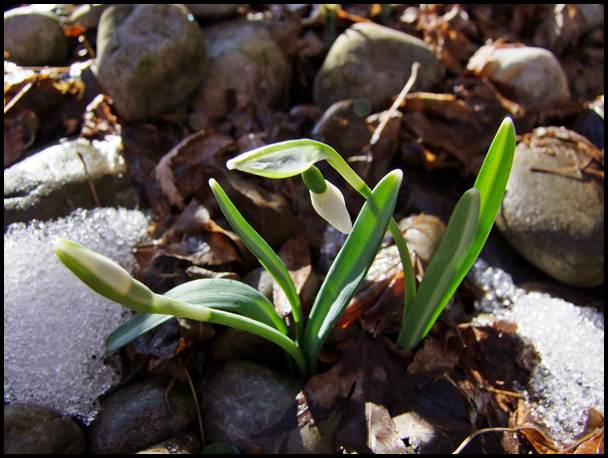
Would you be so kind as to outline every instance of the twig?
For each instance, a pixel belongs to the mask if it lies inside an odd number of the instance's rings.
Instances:
[[[420,66],[420,62],[414,62],[412,65],[410,77],[388,111],[383,114],[379,123],[374,132],[370,141],[370,146],[374,146],[377,142],[388,121],[402,103],[406,96],[412,88],[416,80]]]
[[[198,399],[195,388],[188,370],[186,365],[184,362],[184,370],[189,386],[191,390],[196,409],[197,409],[197,415],[199,427],[201,438],[201,447],[204,447],[205,443],[204,428],[203,430],[202,416],[200,407]],[[181,362],[181,359],[178,354],[178,358]],[[195,353],[193,352],[190,356],[191,356]]]
[[[30,90],[33,85],[33,81],[30,81],[16,94],[4,108],[4,115],[6,115],[9,110]]]
[[[96,54],[87,38],[86,37],[84,33],[80,35],[79,34],[78,40],[85,48],[90,57],[90,58],[94,59]]]
[[[96,206],[101,208],[101,205],[99,200],[93,183],[89,175],[85,160],[81,153],[78,151],[76,152],[82,163],[84,168],[86,177]]]
[[[452,452],[452,454],[459,454],[473,439],[479,435],[489,432],[518,432],[520,428],[496,427],[491,428],[485,428],[477,431],[470,435],[463,441],[459,447]]]

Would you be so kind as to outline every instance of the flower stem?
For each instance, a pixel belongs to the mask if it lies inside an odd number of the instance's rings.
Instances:
[[[394,218],[392,216],[389,222],[389,230],[398,250],[404,272],[404,309],[403,309],[401,330],[397,340],[399,346],[404,341],[403,330],[405,329],[404,322],[412,306],[416,292],[416,287],[415,276],[407,244]],[[347,183],[367,200],[371,197],[371,189],[356,173],[348,164],[334,149],[327,145],[323,145],[323,149],[328,157],[327,161],[347,182]]]

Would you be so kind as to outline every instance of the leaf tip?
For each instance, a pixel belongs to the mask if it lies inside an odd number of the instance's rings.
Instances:
[[[515,128],[514,123],[511,117],[507,116],[503,119],[498,131],[507,130],[512,133],[514,137],[515,135]]]
[[[237,167],[237,164],[235,160],[237,158],[232,158],[234,159],[231,159],[226,162],[226,166],[229,170],[233,170],[234,169]]]

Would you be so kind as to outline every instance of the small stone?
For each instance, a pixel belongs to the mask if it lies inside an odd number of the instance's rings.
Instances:
[[[130,385],[121,389],[102,402],[102,411],[91,427],[92,442],[91,447],[91,453],[133,453],[160,442],[184,430],[196,415],[196,411],[192,396],[187,389],[177,386],[172,388],[169,395],[169,406],[165,399],[166,387],[152,382],[147,382]]]
[[[604,22],[604,4],[576,4],[577,11],[579,12],[584,19],[585,25],[582,31],[583,33],[587,33],[592,30],[599,27],[603,26]]]
[[[412,65],[416,61],[421,64],[414,90],[426,90],[442,78],[444,72],[433,53],[420,39],[393,29],[373,23],[357,23],[340,35],[333,44],[316,78],[314,86],[314,101],[325,109],[339,100],[348,99],[366,98],[375,110],[385,108],[390,105],[390,98],[397,95],[409,79]]]
[[[90,187],[92,184],[101,206],[121,206],[134,207],[138,201],[137,194],[126,174],[127,165],[123,156],[120,137],[112,135],[102,140],[92,140],[78,139],[51,146],[23,160],[4,171],[4,225],[36,219],[45,220],[67,215],[76,208],[92,208],[97,206]],[[86,172],[83,162],[86,163]]]
[[[570,92],[567,78],[559,62],[551,52],[543,48],[523,46],[525,47],[490,44],[482,47],[472,56],[466,68],[479,76],[486,77],[493,82],[501,85],[508,93],[503,94],[521,104],[527,109],[544,109],[556,107],[570,100]]]
[[[250,105],[256,107],[275,108],[286,104],[291,76],[291,67],[284,52],[272,38],[269,29],[263,24],[252,20],[239,19],[220,23],[205,28],[205,38],[207,45],[210,71],[197,92],[193,102],[196,111],[201,111],[211,118],[216,119],[221,118],[233,110],[241,110]]]
[[[68,53],[68,44],[58,17],[51,13],[38,10],[33,7],[21,7],[4,12],[4,50],[9,53],[9,60],[23,66],[59,65],[64,64]]]
[[[517,146],[506,192],[496,222],[502,234],[521,255],[538,268],[560,281],[574,286],[589,287],[601,285],[604,280],[604,199],[603,184],[577,168],[577,163],[581,165],[595,157],[603,163],[603,153],[585,138],[564,128],[547,127],[535,129],[532,133],[524,135]]]
[[[429,263],[433,256],[445,232],[446,225],[436,216],[422,213],[405,218],[399,222],[399,228],[403,234],[411,254],[415,253],[425,265]]]
[[[42,406],[22,403],[15,403],[4,407],[4,454],[79,454],[85,452],[85,440],[84,433],[76,423],[68,417],[63,417],[54,411]]]
[[[184,5],[163,4],[118,5],[109,8],[102,14],[98,28],[96,72],[101,85],[113,99],[118,113],[128,121],[151,118],[161,115],[184,101],[202,80],[206,69],[206,51],[201,29]]]

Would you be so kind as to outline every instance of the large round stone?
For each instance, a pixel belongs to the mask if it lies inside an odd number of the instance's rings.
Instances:
[[[491,44],[482,47],[472,56],[466,68],[481,76],[486,77],[493,82],[498,84],[506,96],[515,100],[529,109],[544,109],[558,106],[570,100],[570,92],[566,76],[560,64],[554,55],[546,49],[535,47],[508,46]]]
[[[201,388],[202,410],[207,442],[227,442],[247,451],[260,449],[267,453],[329,453],[335,451],[332,438],[335,433],[335,426],[327,424],[298,426],[297,415],[298,404],[296,399],[303,383],[257,364],[236,360],[231,360],[221,365],[204,379]]]
[[[119,114],[127,120],[140,120],[159,116],[184,101],[202,80],[206,67],[206,52],[201,30],[184,5],[166,4],[117,5],[109,8],[102,14],[98,28],[96,72],[101,85],[112,98]]]
[[[212,25],[205,29],[210,71],[197,92],[193,104],[197,111],[202,111],[209,116],[217,119],[224,116],[234,109],[240,110],[249,105],[259,108],[275,108],[283,106],[287,99],[291,74],[291,67],[284,52],[272,38],[267,26],[260,22],[242,19]]]
[[[34,219],[45,220],[64,216],[77,208],[93,208],[97,206],[96,197],[102,206],[125,206],[132,208],[138,204],[138,195],[127,174],[127,165],[122,152],[121,138],[112,134],[103,140],[90,141],[81,138],[50,146],[4,170],[4,226],[16,222],[24,222]]]
[[[165,396],[165,387],[151,382],[145,382],[128,386],[118,391],[102,402],[101,413],[91,426],[92,444],[92,453],[133,453],[164,440],[184,430],[196,415],[195,405],[191,394],[184,387],[174,387],[170,392],[167,403]]]
[[[72,454],[83,453],[85,448],[85,438],[83,432],[75,422],[68,417],[63,417],[57,413],[45,407],[31,404],[15,403],[4,407],[4,454],[38,454],[65,453]]]
[[[4,50],[10,54],[9,59],[17,64],[26,66],[59,65],[64,64],[68,53],[68,44],[58,17],[49,12],[41,11],[31,7],[20,7],[4,12]]]
[[[416,61],[421,64],[414,90],[427,90],[443,76],[443,71],[433,53],[420,39],[393,29],[372,23],[359,23],[352,26],[338,37],[332,46],[315,80],[314,91],[315,102],[325,108],[340,100],[364,97],[369,101],[374,109],[386,108],[390,103],[390,97],[398,95],[409,78],[412,65]]]
[[[564,128],[547,127],[535,129],[532,134],[525,134],[517,146],[511,174],[502,206],[496,221],[501,232],[519,253],[538,268],[564,283],[582,287],[599,286],[604,280],[604,199],[603,184],[593,179],[588,167],[593,156],[600,157],[603,165],[603,153],[583,137]]]

